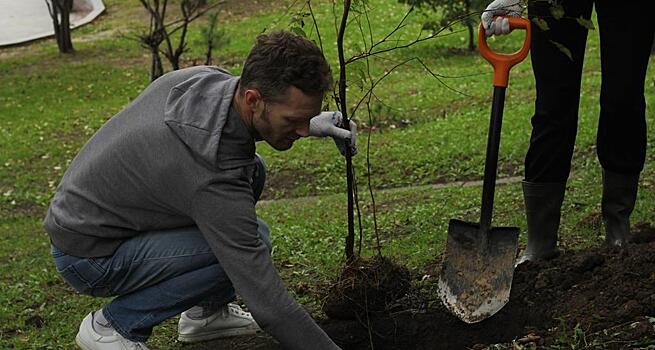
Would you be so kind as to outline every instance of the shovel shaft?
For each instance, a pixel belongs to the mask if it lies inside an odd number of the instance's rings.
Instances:
[[[438,293],[445,307],[467,323],[479,322],[495,314],[509,301],[518,242],[519,229],[515,227],[501,227],[491,228],[492,215],[505,95],[510,68],[525,58],[530,45],[530,21],[526,19],[510,19],[510,28],[521,28],[526,30],[526,41],[520,51],[511,55],[495,53],[487,46],[484,28],[480,25],[479,40],[480,54],[494,66],[494,83],[493,100],[488,137],[484,174],[480,223],[470,223],[454,219],[450,220],[443,264],[438,284]]]
[[[502,87],[494,86],[493,99],[487,146],[484,175],[483,186],[481,214],[480,225],[482,232],[486,232],[491,228],[492,214],[495,190],[495,185],[497,173],[497,166],[502,124],[502,119],[504,106],[505,92],[506,88]]]

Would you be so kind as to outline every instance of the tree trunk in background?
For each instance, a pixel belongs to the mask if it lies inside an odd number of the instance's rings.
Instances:
[[[207,47],[205,65],[212,65],[212,52],[214,48],[214,42],[216,34],[216,28],[218,21],[218,13],[209,14],[208,23],[204,33],[206,34],[205,40]]]
[[[208,41],[208,45],[206,55],[205,65],[211,65],[212,63],[212,57],[213,43],[211,39]]]
[[[151,55],[151,61],[150,78],[152,82],[165,73],[164,72],[159,49],[160,44],[164,41],[165,35],[164,21],[167,5],[167,0],[163,0],[160,4],[160,0],[155,0],[151,2],[147,0],[140,0],[143,7],[147,10],[150,15],[150,24],[148,32],[138,36],[140,42],[142,47],[148,49]]]
[[[155,49],[151,51],[151,74],[150,72],[151,81],[153,81],[164,74],[162,62],[157,48],[153,48]]]
[[[189,24],[193,21],[201,16],[207,11],[219,5],[222,1],[206,7],[201,7],[208,2],[201,0],[181,0],[180,5],[180,9],[182,13],[182,18],[173,21],[168,24],[165,21],[168,3],[168,0],[139,0],[142,5],[148,12],[150,16],[150,26],[148,32],[137,36],[138,39],[142,46],[150,51],[152,57],[151,66],[151,80],[153,81],[163,74],[163,68],[160,53],[168,60],[173,70],[177,70],[181,68],[181,56],[188,51],[187,42],[187,33]],[[159,49],[163,42],[165,45],[164,49]],[[177,46],[174,48],[174,40],[177,40]],[[175,33],[179,30],[179,34]]]
[[[63,53],[71,53],[75,51],[72,44],[70,22],[70,15],[72,8],[73,0],[59,0],[61,5],[61,18],[60,22],[61,28],[61,35],[60,39],[62,43],[63,50],[59,50]]]
[[[465,21],[469,36],[469,41],[468,50],[472,52],[476,49],[474,27],[475,29],[474,24],[471,18],[466,18]],[[465,3],[465,13],[471,13],[471,4],[469,0],[467,0],[463,3]]]
[[[45,0],[52,20],[56,39],[59,51],[64,54],[73,53],[74,51],[71,38],[70,21],[70,15],[72,8],[73,0]]]
[[[467,21],[466,25],[468,30],[469,37],[469,41],[468,50],[470,51],[474,51],[476,48],[475,40],[474,31],[473,25],[469,22]]]

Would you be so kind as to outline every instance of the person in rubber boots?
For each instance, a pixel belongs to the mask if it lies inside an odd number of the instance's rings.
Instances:
[[[646,130],[644,84],[654,32],[651,18],[655,5],[653,1],[630,5],[616,1],[566,0],[557,3],[565,10],[561,19],[553,18],[550,2],[529,0],[528,15],[533,20],[533,32],[530,52],[536,85],[535,111],[532,120],[532,133],[525,161],[525,178],[522,184],[526,209],[528,232],[527,248],[517,262],[552,258],[560,254],[557,245],[562,203],[570,170],[576,135],[583,63],[588,29],[578,22],[579,18],[590,20],[593,6],[596,10],[600,37],[602,80],[600,95],[600,113],[597,134],[597,153],[602,169],[603,190],[601,203],[606,243],[611,246],[623,247],[630,238],[630,217],[636,202],[639,177],[644,165],[646,150]],[[509,33],[506,16],[520,16],[523,11],[521,0],[495,0],[488,5],[481,18],[487,36]],[[545,21],[549,29],[543,30],[534,23],[535,18]],[[570,51],[570,58],[555,44],[561,44]]]

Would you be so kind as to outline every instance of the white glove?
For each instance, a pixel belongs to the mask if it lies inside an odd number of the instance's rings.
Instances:
[[[331,136],[343,156],[346,152],[346,140],[350,140],[349,141],[352,156],[357,153],[356,140],[356,124],[350,119],[350,130],[346,130],[342,128],[343,122],[343,117],[340,111],[329,111],[321,113],[310,120],[309,135],[320,137]]]
[[[485,30],[486,36],[507,34],[510,32],[509,25],[509,21],[507,18],[499,17],[493,20],[493,16],[503,16],[520,17],[524,9],[521,0],[495,0],[490,3],[481,15],[481,21]]]

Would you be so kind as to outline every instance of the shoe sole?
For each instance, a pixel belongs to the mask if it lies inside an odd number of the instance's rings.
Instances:
[[[78,334],[75,339],[77,345],[83,350],[93,350],[93,347],[85,343]]]
[[[191,334],[187,335],[180,334],[178,337],[178,341],[185,343],[191,343],[223,338],[245,335],[252,335],[263,332],[258,328],[242,327],[244,328],[237,328],[222,330],[217,330],[208,332]]]

